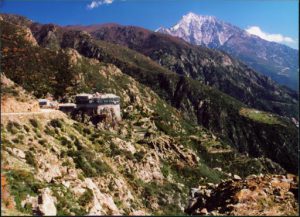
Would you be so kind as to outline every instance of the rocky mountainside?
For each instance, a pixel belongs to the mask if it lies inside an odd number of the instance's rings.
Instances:
[[[192,79],[180,76],[162,67],[141,54],[127,48],[96,40],[85,31],[63,30],[54,26],[56,30],[50,34],[54,35],[63,49],[46,49],[34,45],[30,42],[25,41],[18,43],[19,49],[8,48],[11,46],[15,47],[15,42],[20,39],[19,35],[28,31],[8,22],[1,22],[4,27],[3,35],[3,49],[8,50],[3,57],[2,67],[8,76],[29,91],[33,91],[38,96],[50,93],[57,98],[62,98],[80,91],[95,90],[102,85],[108,85],[94,77],[99,67],[89,63],[91,58],[96,59],[103,63],[113,64],[119,67],[122,71],[153,90],[163,99],[182,112],[186,119],[194,124],[198,124],[212,131],[233,147],[243,153],[247,153],[254,157],[266,156],[279,163],[288,170],[295,172],[297,167],[297,127],[286,118],[263,112],[249,109],[242,103],[212,88]],[[71,49],[76,49],[80,54],[88,58],[84,58],[75,64],[71,60],[73,55],[67,53],[77,52]],[[14,64],[14,56],[23,60],[19,65]],[[24,68],[28,69],[33,76],[28,77]],[[45,81],[44,76],[46,72],[49,79]],[[163,123],[164,129],[169,129]],[[85,72],[86,76],[81,75]]]
[[[204,84],[214,87],[254,108],[265,110],[287,116],[298,117],[298,94],[292,90],[282,87],[270,79],[255,72],[247,66],[235,60],[227,54],[214,50],[206,49],[202,47],[193,46],[177,38],[162,34],[152,32],[138,27],[126,26],[111,24],[106,25],[86,26],[70,26],[66,29],[84,30],[90,32],[93,38],[119,44],[144,54],[163,66],[181,75],[193,78],[200,81]],[[34,29],[36,36],[41,34]],[[42,39],[39,43],[44,43]]]
[[[144,54],[157,62],[161,65],[181,75],[187,76],[200,81],[205,84],[212,86],[248,105],[255,108],[272,112],[280,115],[298,118],[298,94],[295,92],[280,86],[267,77],[260,75],[224,53],[203,48],[193,46],[177,38],[162,34],[155,33],[139,27],[123,26],[112,24],[85,26],[76,26],[62,27],[52,24],[43,25],[27,21],[19,17],[21,24],[26,23],[26,26],[31,29],[34,36],[40,45],[47,48],[55,49],[59,49],[63,43],[67,43],[63,35],[71,30],[88,31],[93,38],[123,45]],[[18,23],[18,19],[10,15],[5,18],[13,22]]]
[[[186,210],[187,213],[195,215],[220,215],[243,216],[248,215],[253,216],[257,216],[261,215],[266,216],[281,216],[298,215],[299,210],[298,199],[299,182],[298,177],[288,174],[287,176],[271,175],[261,175],[260,176],[252,175],[242,180],[240,177],[236,176],[232,179],[228,180],[216,185],[211,184],[204,186],[200,186],[191,190],[191,197],[190,202]]]
[[[88,32],[66,30],[51,24],[47,25],[34,24],[22,17],[4,16],[0,19],[1,29],[2,55],[1,68],[5,74],[1,78],[1,83],[6,83],[7,78],[11,79],[10,92],[17,92],[16,98],[22,91],[24,103],[31,103],[37,97],[44,97],[49,94],[61,101],[72,101],[74,94],[82,92],[100,92],[113,93],[121,97],[122,121],[116,126],[105,122],[94,125],[88,116],[82,120],[76,117],[72,118],[58,111],[45,114],[1,115],[1,137],[2,179],[6,181],[6,185],[0,187],[6,190],[1,199],[2,212],[7,215],[33,214],[38,215],[124,215],[167,215],[183,214],[187,204],[189,189],[199,184],[219,183],[224,179],[233,178],[235,174],[244,177],[253,174],[265,173],[284,174],[288,171],[297,173],[297,129],[288,119],[269,113],[253,109],[225,94],[200,82],[177,74],[164,68],[149,58],[133,50],[117,45],[94,39]],[[40,35],[39,27],[45,28],[44,37]]]
[[[179,37],[192,44],[205,46],[211,48],[222,50],[230,54],[234,57],[242,61],[257,71],[269,76],[274,80],[298,91],[299,69],[298,61],[299,57],[299,52],[296,50],[280,44],[264,40],[248,33],[244,30],[230,24],[217,19],[216,17],[199,15],[192,13],[188,13],[182,17],[182,18],[177,24],[170,28],[161,27],[156,31]]]

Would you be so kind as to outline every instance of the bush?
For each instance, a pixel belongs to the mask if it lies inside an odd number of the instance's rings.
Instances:
[[[144,152],[140,151],[135,153],[134,152],[134,157],[138,160],[136,161],[140,161],[144,158],[145,154]]]
[[[82,124],[81,124],[77,122],[76,121],[73,125],[73,126],[78,132],[82,133],[83,132],[83,128]]]
[[[63,146],[67,146],[68,148],[72,148],[72,143],[69,139],[64,136],[61,136],[60,139],[60,141]]]
[[[29,121],[32,126],[36,128],[39,128],[40,127],[39,122],[35,119],[30,119]]]
[[[31,153],[33,152],[28,151],[24,154],[26,154],[25,157],[27,163],[35,168],[37,168],[37,164],[33,154]]]
[[[110,145],[111,150],[110,151],[110,156],[116,156],[121,154],[121,151],[118,147],[118,146],[113,143]]]
[[[133,160],[135,158],[133,154],[129,151],[125,150],[123,150],[123,155],[129,160]]]
[[[78,200],[78,202],[81,206],[85,206],[89,204],[93,199],[93,193],[91,189],[86,189],[86,191],[82,194]]]
[[[163,163],[163,165],[161,169],[161,171],[165,178],[166,178],[170,175],[168,174],[171,174],[171,167],[165,163]]]
[[[84,134],[88,134],[88,135],[92,133],[91,129],[89,128],[84,128],[83,131]]]
[[[11,140],[13,141],[12,142],[16,144],[20,143],[20,142],[19,138],[15,138]]]
[[[47,135],[54,137],[56,134],[54,130],[49,128],[47,125],[44,131]]]
[[[30,130],[30,128],[26,125],[24,125],[24,128],[26,132],[29,132]]]
[[[63,126],[63,120],[59,119],[54,119],[50,121],[50,125],[55,128],[62,128]]]
[[[82,150],[84,147],[81,141],[77,138],[76,137],[74,143],[78,150]]]
[[[91,163],[92,167],[94,167],[96,169],[97,173],[101,175],[102,174],[108,173],[113,171],[112,170],[108,164],[103,161],[98,160],[96,161],[95,161]]]
[[[16,134],[18,131],[19,130],[21,129],[21,125],[19,123],[15,122],[9,121],[7,125],[7,130],[13,134]]]
[[[38,143],[42,145],[43,146],[45,146],[47,142],[47,140],[45,139],[41,139],[37,141],[39,142]]]
[[[95,154],[85,148],[79,151],[71,150],[68,151],[68,156],[72,157],[76,166],[76,168],[81,168],[84,173],[86,177],[93,177],[101,175],[110,172],[112,172],[112,169],[104,162],[99,160],[95,160]]]
[[[32,210],[28,209],[28,207],[22,207],[21,202],[25,199],[26,199],[27,195],[35,196],[38,194],[38,190],[44,188],[45,186],[40,182],[34,179],[34,178],[33,174],[23,170],[12,170],[7,173],[6,174],[9,184],[10,188],[10,192],[14,197],[14,199],[16,203],[16,207],[19,211],[32,215]]]
[[[61,185],[57,185],[52,187],[52,192],[53,190],[54,195],[57,199],[57,207],[56,205],[57,211],[57,215],[60,216],[71,216],[71,212],[75,213],[76,216],[83,216],[87,214],[85,210],[86,209],[81,208],[77,201],[75,201],[75,197],[76,198],[72,192],[68,189]]]

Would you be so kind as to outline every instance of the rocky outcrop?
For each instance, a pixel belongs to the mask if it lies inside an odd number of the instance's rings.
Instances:
[[[190,150],[184,148],[183,145],[178,144],[174,139],[168,136],[164,135],[148,140],[147,143],[148,145],[155,150],[162,159],[174,160],[176,159],[183,162],[190,166],[195,166],[198,162],[198,158],[195,153],[194,153]]]
[[[281,175],[252,175],[243,180],[238,176],[234,175],[234,179],[222,182],[218,185],[210,184],[191,189],[191,198],[185,212],[194,215],[235,215],[239,216],[248,215],[252,216],[269,215],[273,216],[278,215],[297,215],[299,208],[297,200],[298,200],[298,177],[290,174],[285,176]]]
[[[55,204],[55,199],[51,194],[51,190],[48,188],[41,190],[41,196],[40,194],[38,198],[37,211],[37,215],[48,216],[54,216],[58,213],[57,212]]]

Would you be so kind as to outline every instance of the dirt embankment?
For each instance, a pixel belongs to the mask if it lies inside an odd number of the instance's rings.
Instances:
[[[1,74],[1,113],[6,113],[27,112],[36,112],[40,111],[39,103],[38,103],[37,99],[36,99],[30,95],[22,88],[17,85],[3,74]]]
[[[1,99],[1,113],[8,113],[27,112],[38,112],[40,109],[38,102],[36,101],[31,100],[27,102],[22,102],[15,99],[17,98],[3,96]]]

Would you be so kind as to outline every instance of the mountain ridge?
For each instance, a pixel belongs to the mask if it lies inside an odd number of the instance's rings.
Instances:
[[[275,108],[281,106],[280,104],[271,102],[274,108],[260,107],[260,104],[266,104],[257,102],[258,96],[253,98],[253,94],[257,91],[261,92],[261,95],[270,94],[269,96],[262,96],[262,98],[266,98],[270,101],[284,102],[286,100],[276,100],[283,97],[286,93],[297,101],[298,97],[297,92],[281,87],[268,78],[255,72],[251,69],[223,52],[209,49],[204,47],[194,46],[177,37],[171,37],[165,34],[157,33],[138,27],[116,25],[118,26],[100,27],[96,27],[89,32],[93,38],[122,45],[139,52],[149,57],[164,67],[178,74],[187,76],[200,81],[205,84],[208,84],[236,98],[253,107],[260,109],[279,112],[280,108]],[[84,30],[84,27],[68,27],[72,29]],[[250,85],[255,90],[248,90],[244,87]],[[284,91],[278,95],[275,90],[279,90]],[[240,86],[244,83],[245,86]],[[222,69],[217,70],[218,67]],[[249,80],[254,79],[253,82]]]
[[[296,138],[287,135],[294,135],[296,127],[287,119],[276,116],[275,119],[279,118],[283,124],[279,124],[271,118],[271,122],[263,122],[259,119],[253,119],[253,111],[248,110],[250,115],[240,114],[240,109],[247,106],[233,98],[223,93],[218,90],[187,77],[179,75],[162,67],[158,64],[145,56],[128,48],[102,41],[93,39],[87,32],[73,30],[65,32],[60,37],[51,37],[54,41],[48,41],[51,45],[58,38],[62,39],[62,44],[56,45],[61,48],[57,51],[49,49],[47,43],[41,43],[42,47],[28,47],[25,54],[21,46],[19,58],[23,59],[22,64],[15,68],[13,59],[8,58],[11,51],[5,53],[3,60],[2,67],[12,79],[18,83],[23,85],[27,90],[34,91],[40,96],[49,92],[58,97],[62,97],[68,94],[69,91],[74,92],[78,86],[78,79],[80,76],[75,74],[69,64],[65,49],[74,49],[82,55],[88,58],[96,59],[103,63],[114,64],[126,74],[155,91],[160,97],[182,112],[185,118],[210,130],[228,142],[231,146],[236,148],[241,152],[249,153],[254,156],[260,156],[265,154],[289,168],[294,168],[296,156],[292,153],[295,147]],[[286,137],[290,139],[288,151],[280,152],[281,158],[276,158],[277,154],[272,155],[270,149],[272,145],[279,145],[286,140]],[[35,53],[39,50],[41,56],[49,55],[48,64],[56,62],[50,68],[40,69],[37,67],[45,66],[38,61],[46,61],[35,57]],[[20,66],[22,68],[30,68],[36,77],[30,80],[26,77],[26,73],[19,70]],[[45,72],[49,73],[48,77],[53,78],[55,76],[64,82],[57,83],[51,78],[51,82],[45,82],[43,78]],[[14,46],[11,39],[6,39],[7,34],[3,34],[4,42],[4,47],[9,46]],[[5,29],[8,33],[9,28],[16,28],[8,23]],[[257,130],[264,131],[267,136],[258,134]],[[270,115],[262,113],[262,116],[268,120]],[[162,129],[169,131],[163,124]],[[32,60],[38,63],[32,65]],[[58,68],[63,65],[68,67]],[[25,61],[29,58],[31,61]],[[293,160],[286,160],[292,158]],[[44,45],[47,49],[43,48]]]
[[[156,31],[179,37],[192,44],[201,45],[211,48],[222,50],[230,54],[244,62],[256,70],[264,74],[272,77],[275,81],[288,86],[298,91],[299,67],[298,65],[299,51],[282,44],[267,41],[257,36],[250,34],[244,30],[231,24],[210,16],[198,15],[193,13],[189,13],[181,18],[179,22],[172,27],[168,28],[160,28]]]

